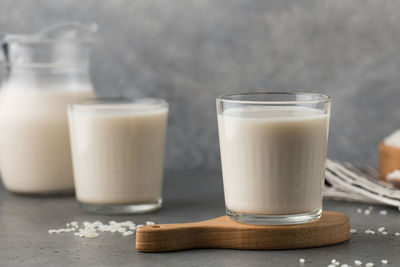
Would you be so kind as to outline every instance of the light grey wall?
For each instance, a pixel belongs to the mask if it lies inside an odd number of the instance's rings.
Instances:
[[[288,90],[326,93],[334,97],[329,149],[329,157],[339,160],[375,164],[377,143],[387,134],[400,127],[400,0],[298,0],[294,1],[282,0],[253,1],[247,0],[109,0],[55,0],[28,1],[0,0],[0,31],[11,32],[27,32],[39,29],[50,24],[66,20],[96,21],[101,28],[95,45],[92,69],[94,83],[100,95],[156,96],[165,98],[171,103],[167,149],[166,168],[171,169],[215,169],[220,167],[215,110],[215,97],[223,93],[256,90]]]

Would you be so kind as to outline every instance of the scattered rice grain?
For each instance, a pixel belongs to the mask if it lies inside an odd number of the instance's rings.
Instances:
[[[136,225],[131,221],[119,222],[113,221],[109,221],[109,224],[104,224],[99,221],[92,222],[84,221],[80,228],[78,222],[74,221],[66,223],[67,228],[53,229],[48,230],[48,234],[55,234],[70,232],[74,232],[73,234],[80,237],[85,238],[94,238],[98,237],[100,232],[120,233],[125,236],[133,235],[135,230],[140,227],[144,225]],[[155,222],[147,221],[146,224],[149,225],[155,224]]]
[[[129,236],[134,234],[135,233],[131,231],[127,231],[122,234],[124,236]]]

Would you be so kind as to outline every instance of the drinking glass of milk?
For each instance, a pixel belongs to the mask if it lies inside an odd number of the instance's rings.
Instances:
[[[67,115],[67,103],[82,98],[95,97],[89,75],[89,57],[93,35],[96,29],[96,25],[73,22],[68,22],[41,31],[35,34],[27,35],[13,35],[9,34],[4,37],[2,48],[7,67],[7,76],[0,89],[0,158],[3,183],[8,190],[16,193],[37,194],[51,194],[73,192],[74,187]]]
[[[277,225],[306,223],[320,218],[322,211],[322,196],[325,174],[325,165],[327,149],[331,98],[325,95],[306,93],[271,92],[269,93],[249,93],[224,95],[217,98],[217,105],[219,136],[226,211],[229,217],[239,222],[251,224]]]
[[[76,197],[81,207],[87,211],[99,213],[138,213],[152,211],[161,207],[161,201],[164,154],[168,107],[167,102],[161,99],[146,98],[148,99],[103,99],[79,101],[68,106],[68,111],[73,161]]]

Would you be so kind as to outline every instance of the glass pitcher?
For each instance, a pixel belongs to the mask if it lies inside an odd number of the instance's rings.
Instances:
[[[3,40],[3,50],[6,69],[6,77],[2,84],[0,92],[0,156],[2,180],[6,188],[12,192],[30,194],[52,194],[72,192],[74,188],[67,114],[67,104],[79,99],[95,97],[89,74],[89,59],[91,48],[92,38],[97,26],[93,24],[83,24],[76,22],[68,22],[41,31],[31,35],[6,35]]]

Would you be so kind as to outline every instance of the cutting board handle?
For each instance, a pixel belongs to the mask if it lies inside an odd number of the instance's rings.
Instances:
[[[289,249],[316,247],[330,245],[347,241],[350,237],[350,221],[347,215],[338,212],[324,211],[320,219],[310,223],[294,225],[276,226],[269,226],[249,225],[236,222],[225,216],[201,222],[177,224],[161,224],[144,226],[138,229],[136,235],[136,250],[143,252],[161,252],[182,250],[200,248],[218,248],[237,249],[260,250]]]

